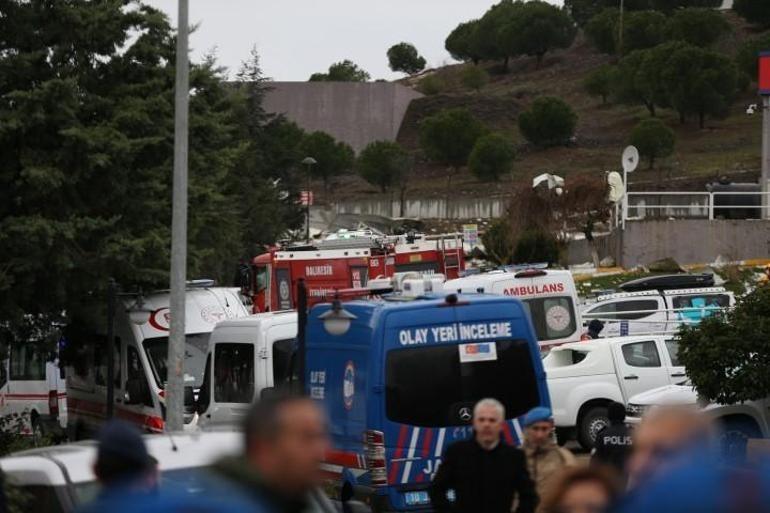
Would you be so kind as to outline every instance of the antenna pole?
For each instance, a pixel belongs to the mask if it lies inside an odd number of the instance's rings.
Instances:
[[[619,22],[618,45],[618,57],[622,59],[623,51],[623,36],[624,14],[624,0],[620,0],[619,17]]]
[[[768,196],[770,181],[770,95],[763,95],[762,100],[763,124],[762,145],[761,189],[762,197],[761,202],[762,210],[761,218],[766,219],[770,218],[770,214]]]

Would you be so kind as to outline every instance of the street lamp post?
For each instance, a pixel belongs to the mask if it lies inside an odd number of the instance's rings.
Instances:
[[[619,21],[618,46],[618,54],[619,58],[622,58],[623,52],[623,33],[624,11],[624,0],[620,0]]]
[[[317,164],[317,161],[312,157],[308,156],[302,160],[302,164],[306,166],[307,172],[306,204],[306,241],[309,242],[310,240],[310,214],[311,192],[310,190],[311,186],[311,173],[313,165]]]

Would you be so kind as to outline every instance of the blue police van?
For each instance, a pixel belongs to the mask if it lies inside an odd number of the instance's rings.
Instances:
[[[482,398],[495,397],[506,407],[505,441],[515,445],[523,438],[519,418],[534,406],[550,406],[538,343],[524,305],[516,298],[481,294],[452,295],[411,298],[397,297],[316,305],[308,315],[306,341],[305,378],[306,393],[323,404],[329,418],[333,446],[324,465],[329,493],[338,500],[364,500],[376,511],[431,510],[427,490],[447,445],[470,436],[473,405]]]

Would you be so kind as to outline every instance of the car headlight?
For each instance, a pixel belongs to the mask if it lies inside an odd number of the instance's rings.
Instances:
[[[627,416],[632,417],[642,417],[648,408],[648,406],[641,405],[635,404],[629,404],[626,409]]]

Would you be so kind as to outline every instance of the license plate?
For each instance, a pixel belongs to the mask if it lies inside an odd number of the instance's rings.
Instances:
[[[430,501],[427,491],[413,491],[404,493],[406,506],[428,505]]]

